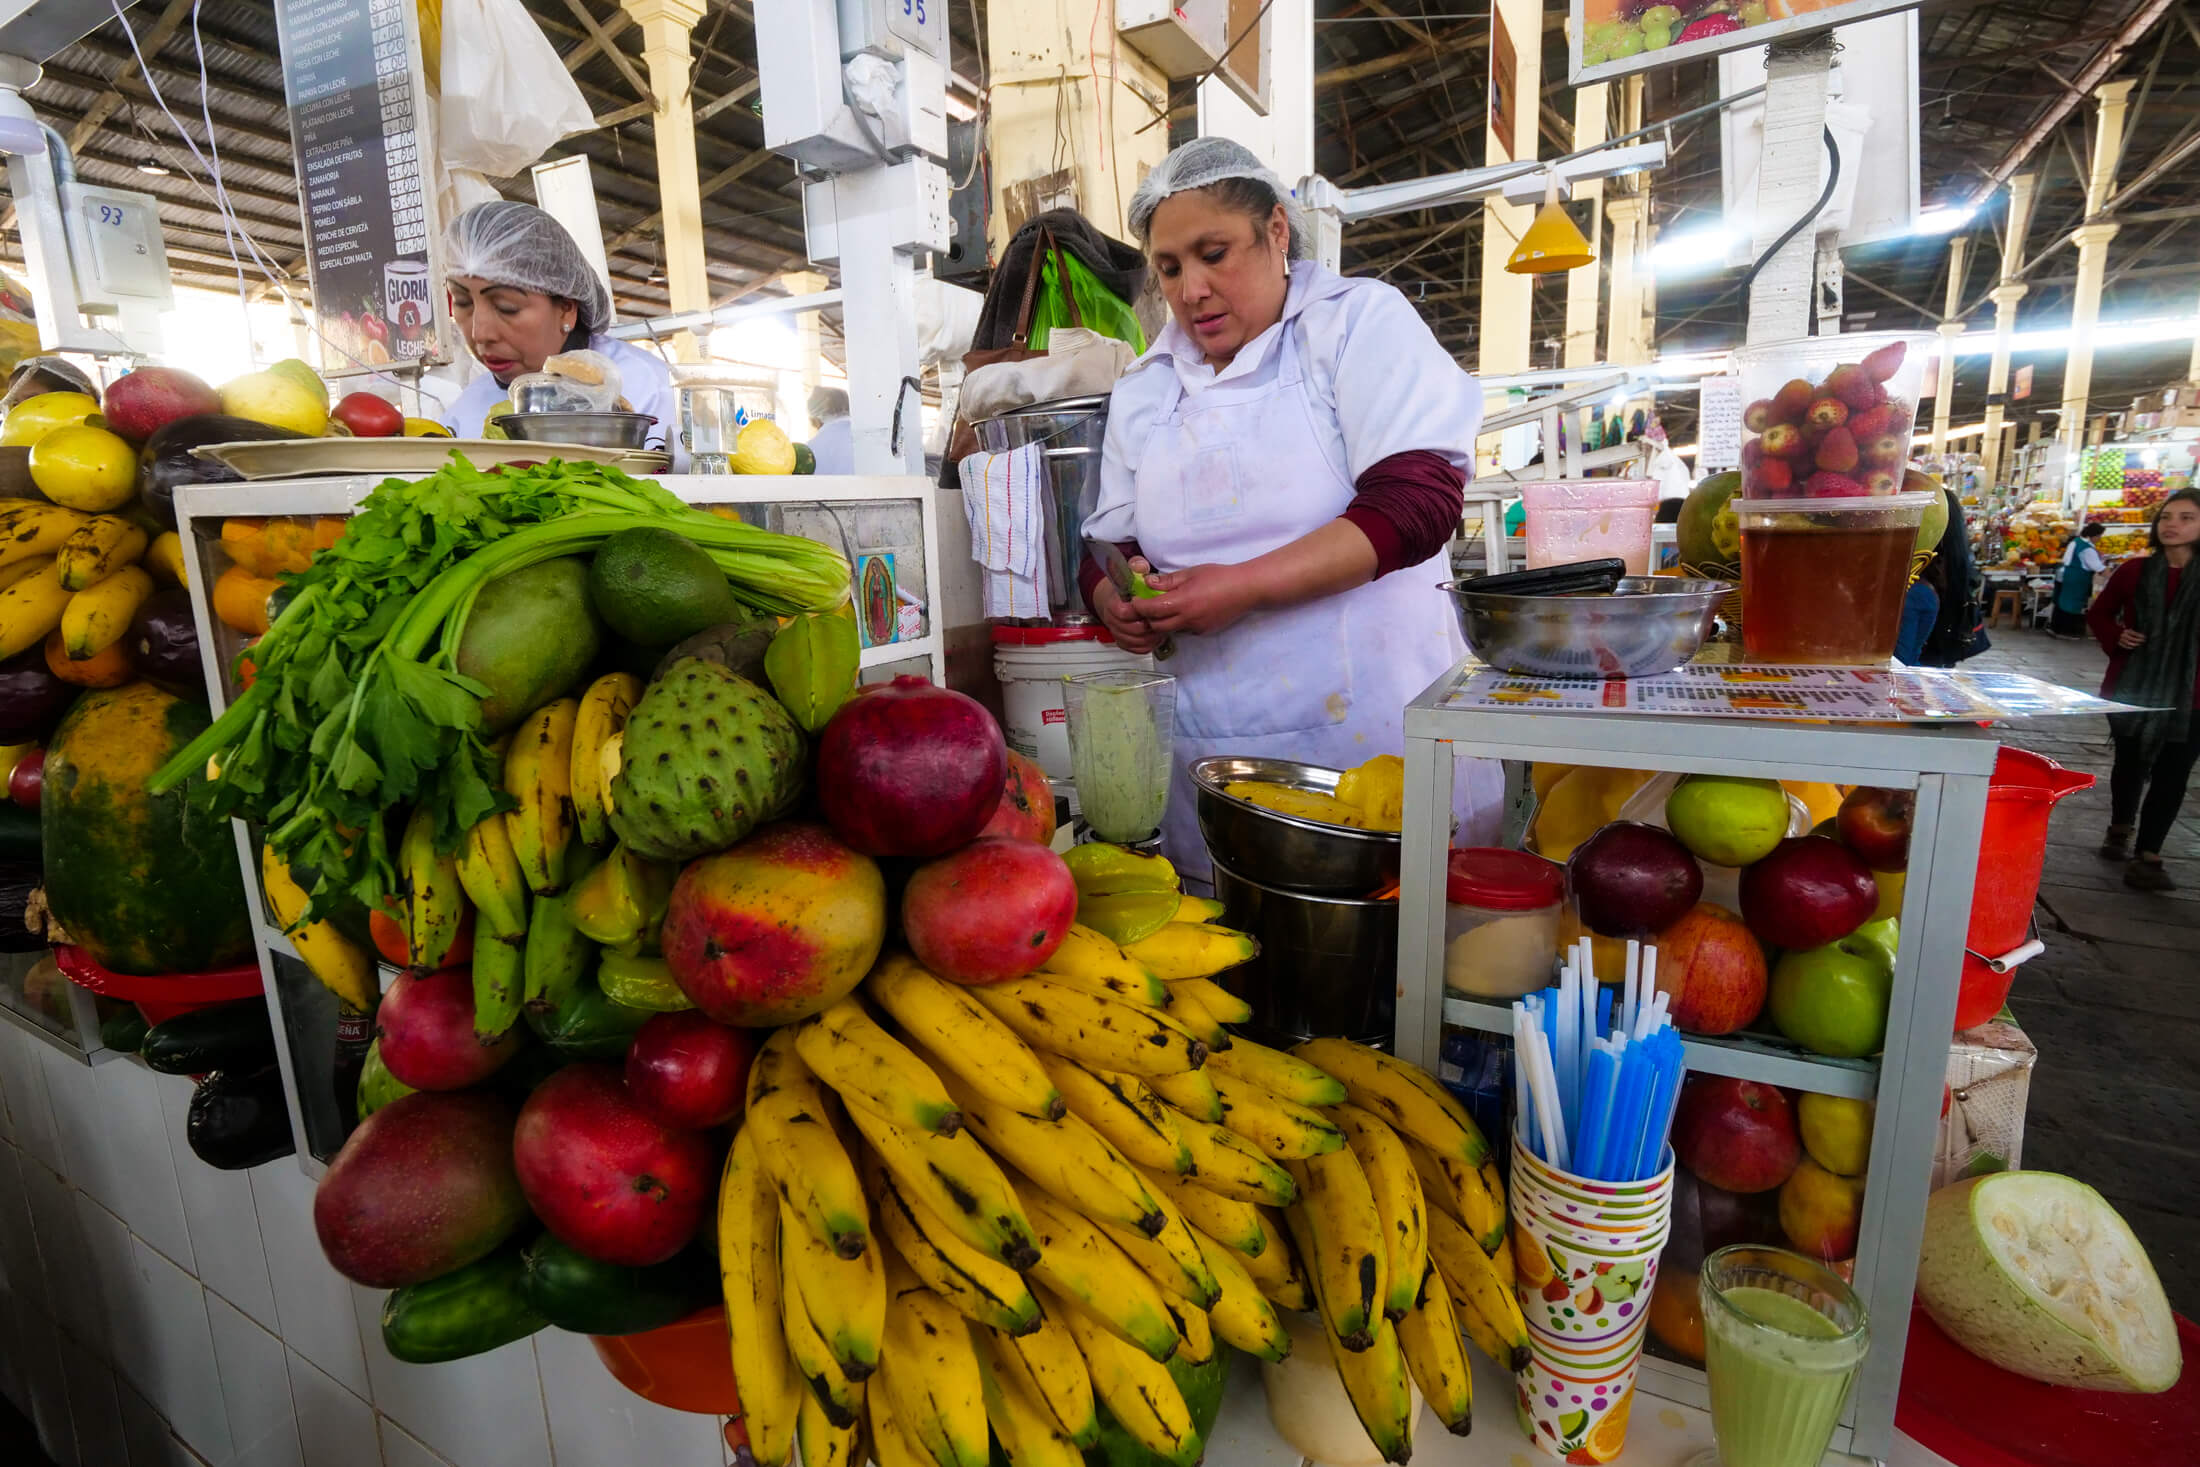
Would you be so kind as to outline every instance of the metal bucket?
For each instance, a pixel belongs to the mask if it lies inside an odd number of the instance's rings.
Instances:
[[[982,450],[995,454],[1032,444],[1042,444],[1047,483],[1045,510],[1050,605],[1057,611],[1083,611],[1076,585],[1082,554],[1081,524],[1097,505],[1102,444],[1110,398],[1100,393],[1032,404],[971,424]]]
[[[1312,1037],[1342,1037],[1387,1050],[1393,1037],[1399,907],[1397,901],[1309,896],[1247,880],[1216,860],[1212,876],[1216,898],[1224,904],[1226,925],[1252,934],[1262,946],[1258,957],[1222,977],[1223,986],[1252,1004],[1255,1016],[1246,1032],[1259,1041],[1283,1048]]]

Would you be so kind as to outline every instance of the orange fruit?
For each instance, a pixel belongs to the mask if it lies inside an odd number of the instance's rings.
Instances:
[[[52,674],[64,682],[88,688],[113,688],[129,682],[135,670],[125,645],[127,638],[120,638],[86,659],[73,659],[68,656],[61,631],[57,626],[46,639],[44,647],[45,660]]]
[[[1516,1226],[1514,1230],[1512,1253],[1516,1272],[1516,1289],[1540,1291],[1556,1277],[1549,1257],[1534,1239]]]
[[[1624,1448],[1633,1392],[1631,1385],[1611,1411],[1598,1421],[1584,1441],[1582,1450],[1588,1453],[1591,1461],[1600,1465],[1615,1461]]]
[[[212,608],[217,618],[229,627],[255,637],[267,631],[270,623],[267,606],[268,598],[280,588],[280,583],[272,578],[255,575],[241,565],[233,565],[216,578],[211,599]]]
[[[1676,1270],[1661,1270],[1655,1285],[1648,1318],[1649,1329],[1666,1348],[1700,1364],[1705,1356],[1704,1322],[1701,1313],[1698,1274]]]
[[[1576,943],[1585,936],[1589,939],[1591,947],[1591,967],[1598,980],[1604,983],[1619,984],[1624,983],[1626,940],[1593,934],[1582,924],[1571,903],[1561,909],[1559,924],[1559,944],[1562,957],[1571,953]]]

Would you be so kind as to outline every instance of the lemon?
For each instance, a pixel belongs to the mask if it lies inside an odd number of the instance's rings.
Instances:
[[[1842,1176],[1859,1176],[1867,1169],[1873,1129],[1873,1109],[1867,1102],[1806,1091],[1800,1096],[1797,1107],[1798,1126],[1805,1149],[1826,1170]]]
[[[775,421],[759,418],[747,424],[739,432],[730,465],[733,472],[741,474],[790,475],[796,471],[796,457],[791,441]]]
[[[0,427],[0,446],[29,447],[56,429],[80,424],[99,410],[97,400],[88,394],[69,392],[53,392],[26,398],[8,410]]]
[[[138,467],[136,452],[126,440],[106,429],[80,423],[51,430],[30,447],[29,472],[35,487],[52,502],[89,513],[103,513],[118,509],[133,499],[137,487]]]

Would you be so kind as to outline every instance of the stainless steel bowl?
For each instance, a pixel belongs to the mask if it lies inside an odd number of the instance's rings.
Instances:
[[[1399,909],[1397,901],[1313,896],[1248,880],[1218,860],[1213,867],[1214,894],[1225,905],[1225,923],[1253,935],[1261,943],[1258,956],[1223,977],[1224,985],[1252,1005],[1255,1018],[1244,1030],[1257,1041],[1283,1047],[1314,1037],[1341,1036],[1388,1050],[1393,1037]]]
[[[1613,594],[1539,597],[1476,593],[1473,580],[1446,582],[1465,641],[1478,659],[1502,671],[1545,677],[1596,678],[1645,677],[1669,671],[1693,658],[1712,631],[1720,601],[1733,588],[1729,582],[1662,577],[1624,577]]]
[[[1334,796],[1341,772],[1286,760],[1216,755],[1193,762],[1190,772],[1196,787],[1196,814],[1208,849],[1214,860],[1246,880],[1294,893],[1363,899],[1397,880],[1401,843],[1398,833],[1357,830],[1284,815],[1223,793],[1226,785],[1242,781],[1271,783]]]
[[[643,448],[647,431],[657,422],[653,416],[639,413],[605,412],[541,412],[504,414],[490,420],[513,440],[612,448]]]

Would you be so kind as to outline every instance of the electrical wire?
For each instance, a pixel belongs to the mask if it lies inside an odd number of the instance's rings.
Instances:
[[[973,50],[977,57],[979,92],[974,122],[973,147],[969,168],[963,178],[951,184],[951,192],[959,192],[969,187],[983,165],[987,149],[986,132],[990,109],[990,82],[989,67],[984,42],[983,22],[979,14],[976,0],[967,0],[973,33]]]
[[[222,176],[217,134],[211,118],[208,69],[200,27],[201,0],[194,0],[191,19],[194,49],[199,71],[199,97],[201,104],[202,123],[206,130],[213,168],[212,182],[215,198],[222,207],[219,212],[223,222],[225,241],[233,264],[240,306],[249,307],[242,259],[238,252],[231,218],[232,208]]]

